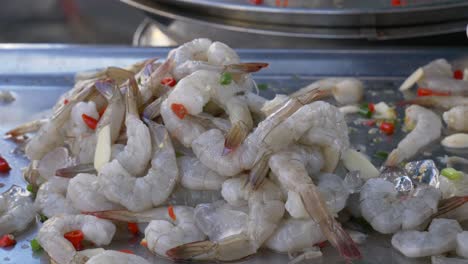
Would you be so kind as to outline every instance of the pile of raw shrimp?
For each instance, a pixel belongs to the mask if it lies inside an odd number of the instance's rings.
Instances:
[[[113,241],[116,232],[145,233],[140,245],[155,254],[175,260],[201,260],[234,261],[254,254],[262,247],[278,252],[295,254],[294,262],[321,256],[320,246],[326,240],[347,260],[362,258],[358,245],[367,235],[345,228],[336,217],[350,202],[351,192],[357,201],[352,208],[377,231],[384,234],[393,234],[392,245],[407,257],[435,256],[432,261],[444,261],[446,252],[468,258],[468,232],[464,232],[458,222],[468,218],[468,207],[464,206],[462,182],[468,182],[467,175],[453,169],[451,175],[459,181],[447,180],[444,188],[421,184],[402,198],[393,181],[385,178],[363,154],[351,149],[343,110],[324,100],[343,106],[352,106],[360,102],[364,92],[363,84],[355,78],[328,78],[313,83],[288,95],[277,94],[271,101],[260,96],[251,74],[266,67],[267,63],[241,62],[237,53],[225,44],[204,39],[196,39],[170,51],[166,60],[147,60],[127,68],[110,67],[100,72],[79,74],[75,86],[59,99],[49,118],[28,123],[7,132],[12,138],[35,132],[25,145],[25,154],[32,162],[23,173],[36,197],[34,201],[17,186],[0,196],[0,235],[23,231],[39,214],[43,220],[32,248],[41,248],[58,264],[83,263],[149,263],[135,254],[103,249]],[[420,105],[407,106],[405,122],[410,132],[390,154],[384,166],[394,168],[416,156],[421,149],[440,138],[443,125],[439,115]],[[459,90],[467,91],[467,82],[453,79],[451,66],[442,59],[421,68],[404,83],[401,89],[407,89],[417,82],[425,82],[425,87],[447,87],[449,94]],[[456,107],[442,115],[449,127],[461,131],[468,131],[468,109],[467,98],[441,94],[415,98],[414,104],[430,103],[431,107]],[[345,175],[334,174],[338,166],[344,166],[354,178],[353,185],[358,184],[360,192],[352,192]],[[462,141],[466,144],[466,134],[457,134],[443,141],[452,147]],[[429,83],[444,80],[450,87]]]

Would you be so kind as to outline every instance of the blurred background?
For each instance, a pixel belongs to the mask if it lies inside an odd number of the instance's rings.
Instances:
[[[3,1],[0,10],[0,43],[68,43],[91,44],[110,44],[144,46],[170,46],[185,42],[196,37],[207,37],[226,42],[237,48],[325,48],[396,46],[463,46],[468,44],[465,29],[468,19],[468,1],[463,0],[276,0],[123,0],[17,0],[13,1]],[[303,14],[293,12],[298,9],[308,13],[305,21]],[[356,14],[350,15],[345,13],[354,10]],[[257,8],[268,8],[260,13]]]

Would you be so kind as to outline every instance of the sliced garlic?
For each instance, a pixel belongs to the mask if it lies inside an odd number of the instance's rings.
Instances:
[[[451,135],[444,138],[441,142],[441,143],[444,147],[453,148],[468,148],[468,134],[462,133],[458,133]]]
[[[424,72],[422,68],[419,68],[409,76],[403,83],[400,87],[400,91],[408,90],[409,89],[424,76]]]
[[[343,106],[339,108],[339,111],[344,114],[346,115],[347,114],[351,114],[358,113],[360,109],[359,106],[355,105],[345,105],[347,106]]]
[[[352,149],[348,149],[343,155],[342,158],[344,166],[350,171],[360,171],[361,179],[366,180],[378,177],[380,173],[374,165],[369,161],[365,155]]]
[[[111,147],[111,136],[110,125],[105,125],[98,133],[98,135],[96,147],[94,159],[94,166],[97,171],[105,164],[109,162],[111,158],[111,152],[112,154]]]
[[[375,106],[374,118],[377,119],[393,120],[397,118],[396,112],[394,108],[389,107],[385,102],[380,102],[376,104],[375,104],[374,108]]]

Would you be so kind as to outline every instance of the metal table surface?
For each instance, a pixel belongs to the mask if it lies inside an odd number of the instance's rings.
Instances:
[[[149,57],[164,57],[167,53],[168,49],[118,47],[112,46],[107,47],[52,45],[15,45],[1,44],[0,50],[0,90],[8,90],[13,92],[16,100],[9,104],[0,104],[0,134],[21,123],[33,119],[52,106],[60,94],[72,87],[74,74],[79,71],[90,70],[112,65],[124,66]],[[442,57],[452,60],[468,58],[468,49],[382,49],[374,50],[239,50],[239,54],[243,61],[265,61],[271,64],[268,68],[254,76],[259,83],[268,83],[269,89],[260,92],[270,99],[275,93],[292,91],[316,79],[331,76],[354,76],[364,80],[367,88],[366,100],[376,101],[385,93],[386,101],[399,100],[401,96],[396,89],[403,79],[416,68],[434,59]],[[427,263],[428,259],[407,259],[390,247],[389,236],[373,234],[361,248],[365,259],[357,263],[405,263],[412,264]],[[31,228],[17,236],[18,243],[13,249],[0,249],[0,263],[15,264],[47,263],[47,258],[42,254],[33,254],[29,246],[29,240],[34,238],[39,224],[35,223]],[[28,164],[28,160],[13,153],[16,146],[14,142],[0,139],[0,154],[10,162],[12,169],[9,174],[0,174],[0,183],[5,185],[0,188],[0,192],[4,192],[13,184],[25,187],[20,169]],[[131,249],[155,263],[171,263],[152,255],[138,244],[140,239],[130,239],[126,237],[121,237],[110,247],[116,249]],[[263,250],[257,255],[240,263],[286,263],[289,257]],[[337,255],[336,251],[327,246],[324,250],[325,258],[309,261],[306,263],[345,263]],[[356,132],[350,134],[353,144],[366,144],[371,135]],[[387,139],[369,149],[388,150],[392,148]],[[394,140],[404,135],[399,131]],[[383,161],[374,160],[376,165]]]

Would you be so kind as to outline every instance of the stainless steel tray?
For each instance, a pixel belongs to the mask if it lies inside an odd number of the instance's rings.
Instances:
[[[386,102],[401,100],[401,94],[395,90],[403,79],[417,67],[436,58],[444,57],[450,60],[459,59],[468,56],[468,49],[434,49],[430,50],[418,49],[407,50],[388,49],[380,50],[239,50],[240,56],[245,61],[265,61],[270,63],[270,67],[254,76],[259,83],[268,83],[268,89],[260,92],[270,98],[276,93],[292,91],[318,78],[334,76],[355,76],[365,81],[368,90],[366,100],[375,102],[383,97]],[[73,84],[73,77],[75,72],[105,67],[110,65],[123,66],[150,57],[164,57],[167,53],[167,49],[115,47],[95,47],[52,45],[9,45],[0,45],[0,89],[13,91],[17,99],[12,104],[0,105],[0,134],[19,124],[32,119],[41,112],[50,108],[59,96]],[[361,248],[365,259],[358,263],[428,263],[427,259],[407,259],[390,247],[389,236],[373,234]],[[12,249],[0,249],[0,263],[16,264],[48,263],[44,255],[33,254],[29,246],[29,240],[35,237],[38,227],[37,223],[18,236],[18,244]],[[12,141],[0,139],[0,154],[9,161],[13,169],[8,175],[0,175],[0,180],[5,186],[0,188],[0,192],[4,192],[13,184],[25,187],[20,169],[28,164],[27,159],[12,153],[16,146]],[[140,239],[119,238],[110,248],[119,249],[131,249],[155,263],[172,263],[154,256],[137,244]],[[286,263],[289,256],[263,251],[255,256],[240,263]],[[306,262],[309,263],[344,263],[332,247],[326,247],[324,258]],[[372,136],[367,134],[367,128],[357,127],[360,131],[351,133],[353,145],[366,144]],[[381,142],[367,148],[368,154],[372,155],[375,150],[389,151],[392,147],[389,143],[390,137]],[[434,156],[440,156],[443,152],[436,147],[432,152]],[[403,134],[398,132],[391,142],[396,143]],[[374,160],[377,165],[382,161]]]
[[[395,1],[363,0],[290,0],[288,8],[276,8],[274,0],[264,0],[262,5],[253,5],[247,0],[152,0],[152,1],[178,7],[201,15],[205,15],[260,24],[284,24],[302,26],[345,27],[380,26],[404,26],[423,23],[439,23],[443,21],[459,19],[466,19],[468,15],[462,10],[467,10],[468,2],[461,0],[452,0],[400,1],[400,4],[394,4]]]
[[[231,5],[225,6],[235,10],[216,8],[210,8],[211,12],[219,15],[214,16],[203,12],[203,7],[196,7],[198,1],[184,1],[183,3],[193,7],[188,9],[186,5],[167,5],[165,1],[143,0],[121,0],[122,2],[142,10],[154,16],[172,19],[185,24],[197,26],[202,29],[199,34],[206,35],[210,33],[204,31],[220,30],[225,34],[237,39],[245,37],[238,33],[249,34],[257,34],[263,38],[268,37],[265,41],[277,41],[272,38],[291,38],[289,42],[303,41],[307,39],[333,40],[337,39],[356,40],[388,40],[421,37],[460,32],[464,32],[468,15],[468,2],[456,4],[453,8],[458,8],[455,15],[445,14],[444,10],[435,10],[429,8],[430,13],[424,15],[425,18],[435,18],[436,22],[432,23],[420,21],[403,26],[398,23],[408,18],[417,17],[403,11],[400,17],[396,18],[386,26],[379,25],[385,19],[376,14],[352,9],[347,12],[339,10],[299,10],[298,13],[305,12],[304,16],[322,23],[318,25],[297,25],[293,23],[295,17],[300,17],[300,14],[285,15],[281,9],[273,8],[245,8],[240,11],[235,9],[243,6]],[[267,18],[277,18],[284,23],[266,23]],[[259,17],[264,17],[263,22],[247,20]],[[459,18],[459,14],[467,14],[466,19]],[[401,10],[395,10],[392,14],[399,14]],[[228,14],[238,16],[237,18],[229,17]],[[451,19],[445,19],[440,16],[445,15]],[[338,21],[340,25],[335,25]]]

